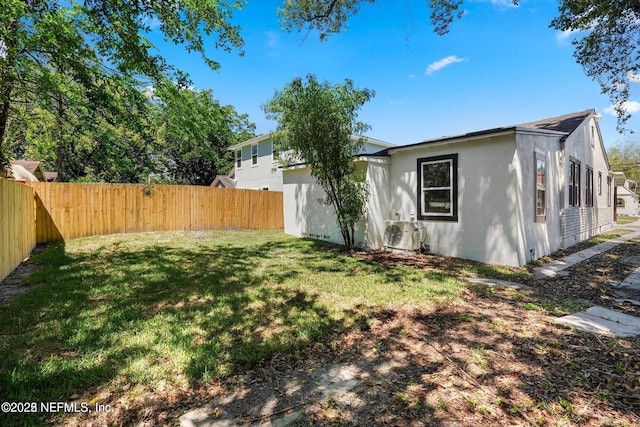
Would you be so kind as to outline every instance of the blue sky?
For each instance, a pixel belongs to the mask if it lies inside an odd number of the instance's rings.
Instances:
[[[573,57],[571,36],[549,28],[550,21],[558,14],[555,0],[521,1],[517,8],[507,0],[467,0],[464,5],[465,15],[453,24],[449,34],[440,37],[432,31],[426,1],[398,0],[383,0],[363,6],[359,14],[351,18],[348,29],[320,43],[316,33],[286,33],[280,29],[276,10],[283,0],[249,0],[247,5],[235,14],[233,22],[242,27],[241,34],[246,43],[244,57],[235,52],[209,51],[210,55],[222,65],[220,71],[211,71],[196,54],[188,55],[183,48],[157,43],[165,58],[190,73],[196,89],[213,89],[215,98],[224,104],[232,104],[239,113],[247,113],[261,134],[275,130],[276,124],[266,119],[261,107],[280,89],[295,77],[313,73],[321,80],[338,83],[349,77],[358,87],[376,90],[376,95],[361,111],[359,119],[372,126],[368,136],[400,145],[418,142],[422,140],[515,124],[591,108],[603,113],[600,125],[607,149],[621,141],[637,141],[638,135],[618,135],[607,96],[601,95],[599,86],[585,75]],[[640,131],[640,112],[628,124],[629,128]],[[631,89],[632,98],[638,90],[640,83],[633,83]],[[631,102],[630,107],[640,109],[640,103]]]

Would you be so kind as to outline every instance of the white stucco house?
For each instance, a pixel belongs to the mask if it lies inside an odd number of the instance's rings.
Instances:
[[[545,255],[611,229],[613,221],[612,180],[595,110],[588,110],[543,120],[431,140],[404,146],[391,147],[370,155],[362,155],[354,159],[358,169],[366,174],[369,190],[366,217],[359,227],[356,238],[357,244],[368,250],[387,249],[417,250],[422,248],[432,253],[503,265],[520,266]],[[324,193],[312,178],[307,167],[302,165],[284,169],[283,174],[285,233],[342,243],[332,208],[325,203]]]
[[[278,191],[283,191],[283,174],[278,151],[274,147],[271,136],[267,133],[234,145],[228,148],[234,153],[235,166],[233,178],[235,182],[235,188],[256,189]],[[393,144],[369,138],[361,150],[361,154],[371,154],[392,146]],[[360,136],[351,135],[355,139]]]
[[[624,215],[637,217],[639,210],[639,197],[636,193],[637,182],[627,179],[622,172],[613,173],[616,178],[622,178],[622,182],[616,187],[616,211],[617,215]]]

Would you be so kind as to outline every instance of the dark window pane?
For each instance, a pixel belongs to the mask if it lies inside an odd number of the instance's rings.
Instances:
[[[543,186],[545,185],[545,177],[546,173],[545,168],[546,170],[545,162],[542,160],[538,160],[537,163],[537,184]]]
[[[450,214],[452,205],[451,202],[451,197],[450,190],[425,190],[423,194],[424,194],[424,202],[423,204],[425,213],[431,214],[435,213],[439,213]]]
[[[449,187],[451,184],[450,180],[451,178],[451,163],[448,161],[445,162],[433,163],[423,165],[423,177],[422,184],[424,188],[437,187]]]
[[[536,205],[536,215],[539,216],[544,216],[546,211],[545,202],[545,191],[543,190],[537,190]]]

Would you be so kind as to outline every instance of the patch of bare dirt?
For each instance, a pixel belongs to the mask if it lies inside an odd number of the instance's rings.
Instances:
[[[640,307],[631,303],[618,301],[628,296],[635,297],[637,295],[627,295],[615,286],[640,267],[640,240],[632,240],[620,244],[608,251],[588,259],[566,270],[568,275],[546,280],[529,280],[527,284],[534,287],[540,295],[554,301],[580,300],[621,311],[640,317]]]
[[[33,272],[41,267],[39,264],[31,263],[27,260],[25,260],[8,276],[4,280],[0,281],[0,304],[6,303],[13,298],[29,289],[31,286],[26,285],[23,283],[25,279],[29,277]],[[45,249],[46,245],[37,245],[31,253],[30,256],[32,256],[40,253]]]
[[[297,355],[280,355],[250,369],[242,369],[226,381],[187,390],[165,390],[125,404],[107,396],[101,403],[111,405],[112,411],[74,419],[56,420],[64,424],[175,425],[179,417],[191,409],[208,407],[212,419],[229,419],[228,406],[210,404],[228,399],[241,399],[246,412],[233,415],[233,421],[247,424],[269,422],[290,413],[301,413],[294,425],[415,426],[629,426],[640,425],[640,338],[622,339],[581,333],[553,325],[553,307],[564,309],[573,302],[598,304],[640,316],[637,307],[616,301],[613,284],[622,280],[640,265],[640,242],[631,241],[573,267],[569,276],[544,281],[523,277],[519,281],[535,288],[533,293],[478,286],[472,287],[458,302],[418,311],[401,310],[378,313],[370,322],[323,343],[316,343]],[[363,380],[348,393],[320,400],[312,398],[315,373],[324,368],[349,363],[364,372]],[[392,265],[400,264],[424,270],[438,270],[463,277],[474,274],[467,261],[434,256],[405,256],[386,253],[356,254],[370,262]],[[496,268],[496,279],[510,272]]]
[[[324,344],[315,344],[297,357],[283,355],[267,361],[251,370],[241,371],[227,381],[196,389],[158,393],[134,404],[125,405],[106,401],[115,409],[110,413],[97,414],[99,418],[79,418],[75,420],[80,426],[89,422],[114,424],[171,425],[189,409],[201,407],[227,396],[240,396],[248,411],[233,419],[249,424],[270,421],[291,412],[303,411],[294,425],[349,425],[466,426],[487,425],[502,426],[523,425],[628,426],[640,424],[640,339],[618,339],[578,333],[552,325],[552,317],[539,310],[526,310],[528,297],[516,291],[478,287],[467,293],[461,301],[419,311],[388,311],[377,314],[368,325],[355,329]],[[317,368],[346,363],[353,364],[366,373],[365,379],[349,393],[322,400],[305,399],[305,395],[287,393],[309,379]],[[228,417],[225,406],[211,408],[211,416],[222,420]]]

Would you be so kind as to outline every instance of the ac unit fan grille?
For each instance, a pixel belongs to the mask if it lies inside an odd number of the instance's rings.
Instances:
[[[388,245],[393,246],[397,246],[401,242],[402,238],[402,231],[400,227],[394,224],[386,227],[384,237],[385,237],[385,241]]]

